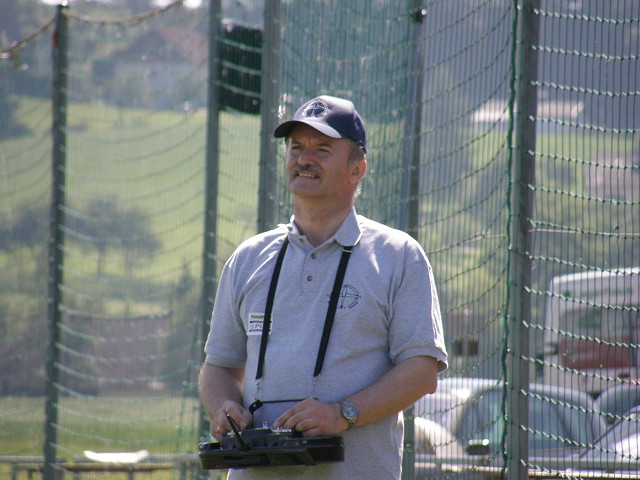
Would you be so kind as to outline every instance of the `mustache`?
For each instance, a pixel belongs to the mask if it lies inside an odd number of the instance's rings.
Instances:
[[[319,174],[320,172],[318,169],[312,166],[297,166],[293,169],[292,174],[296,175],[300,173],[308,173]]]

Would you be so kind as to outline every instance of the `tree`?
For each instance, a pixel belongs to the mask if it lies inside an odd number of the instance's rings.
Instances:
[[[2,394],[39,395],[44,392],[45,378],[44,370],[46,349],[33,347],[43,343],[43,333],[47,326],[46,304],[47,298],[47,254],[48,210],[46,204],[18,209],[14,218],[0,220],[0,251],[10,253],[1,257],[7,259],[1,268],[5,275],[0,283],[0,390]]]
[[[69,219],[69,227],[72,237],[98,252],[97,275],[102,275],[106,253],[109,249],[122,251],[125,269],[129,275],[133,267],[145,259],[152,258],[160,248],[160,242],[151,229],[147,215],[139,208],[123,209],[115,198],[106,197],[91,200],[84,214],[79,214]]]
[[[17,108],[17,104],[12,94],[11,81],[11,74],[9,65],[5,62],[0,62],[0,140],[7,138],[13,135],[18,134],[25,130],[23,127],[16,123],[15,115]]]
[[[197,332],[200,327],[199,318],[202,315],[200,311],[200,283],[191,273],[188,266],[185,262],[182,267],[182,272],[173,289],[175,293],[171,297],[171,315],[169,321],[169,334],[165,336],[164,350],[166,355],[161,372],[166,384],[173,389],[182,388],[185,394],[197,396],[197,369],[191,361],[198,356],[194,351],[197,345],[202,345],[197,340]]]

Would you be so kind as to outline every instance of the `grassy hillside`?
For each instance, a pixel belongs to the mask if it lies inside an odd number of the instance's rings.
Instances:
[[[199,255],[203,233],[206,169],[206,115],[204,111],[190,112],[136,110],[89,104],[70,104],[68,117],[65,196],[72,214],[81,215],[91,199],[114,198],[125,208],[142,210],[148,216],[153,231],[162,243],[162,264],[179,264],[184,259]],[[220,161],[218,206],[219,216],[218,231],[220,256],[224,258],[229,254],[232,245],[254,233],[256,221],[259,127],[257,116],[224,113],[220,115]],[[8,224],[27,206],[37,204],[48,208],[51,184],[51,114],[49,101],[21,98],[16,121],[25,126],[29,133],[0,142],[0,219]],[[88,273],[95,268],[96,260],[90,251],[77,267]],[[121,261],[105,262],[113,267],[109,274],[122,274]]]

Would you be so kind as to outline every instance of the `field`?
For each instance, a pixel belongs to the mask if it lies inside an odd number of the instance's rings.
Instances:
[[[70,239],[66,244],[67,285],[87,296],[105,294],[98,289],[101,282],[109,278],[114,286],[108,293],[115,299],[120,290],[136,288],[138,292],[155,291],[164,284],[174,281],[181,264],[191,264],[191,275],[200,275],[205,202],[206,112],[148,111],[78,103],[69,106],[66,173],[66,198],[71,209],[84,214],[88,201],[100,197],[115,197],[127,208],[137,208],[147,213],[151,230],[161,241],[161,254],[136,267],[135,277],[126,282],[128,268],[117,249],[106,250],[104,271],[97,275],[98,251],[80,248],[78,239]],[[153,455],[172,455],[197,452],[199,404],[196,398],[181,398],[179,390],[165,396],[136,397],[130,391],[119,397],[112,391],[105,396],[61,396],[58,410],[57,449],[58,461],[72,461],[81,458],[84,450],[102,452],[148,450]],[[51,186],[51,120],[50,101],[46,99],[20,98],[15,122],[24,127],[21,134],[0,141],[0,225],[11,225],[28,207],[37,206],[48,209]],[[220,117],[220,159],[218,207],[219,255],[223,258],[236,243],[254,233],[256,225],[258,142],[258,117],[221,112]],[[45,402],[43,397],[2,395],[2,384],[7,379],[19,375],[42,378],[44,362],[38,362],[38,371],[23,368],[15,355],[12,368],[0,372],[0,456],[42,456],[45,436]],[[12,332],[29,331],[27,315],[40,307],[29,310],[24,306],[35,301],[34,292],[41,288],[35,282],[46,277],[41,260],[47,256],[33,254],[26,243],[16,249],[0,250],[0,270],[4,278],[14,278],[12,282],[0,282],[0,318]],[[3,339],[0,344],[11,352],[22,338],[12,338],[0,323]],[[48,341],[46,329],[38,328],[36,349],[43,357]],[[150,310],[153,306],[132,304],[131,312]],[[9,478],[8,465],[0,465],[0,478]],[[116,301],[107,299],[103,308],[108,311]],[[144,478],[174,478],[159,473]]]
[[[144,398],[62,398],[59,405],[61,427],[58,431],[58,442],[57,461],[62,462],[73,462],[86,461],[82,451],[109,452],[148,450],[151,456],[165,463],[173,455],[194,454],[197,450],[198,437],[192,424],[196,420],[199,403],[197,399],[169,398]],[[0,399],[0,422],[2,429],[0,436],[0,457],[39,457],[43,456],[44,424],[44,398],[5,397]],[[143,478],[158,480],[177,478],[177,471],[170,470],[143,474]],[[10,478],[11,465],[0,462],[0,479]],[[124,474],[112,474],[108,478],[125,478]]]
[[[59,406],[59,421],[61,427],[58,433],[58,443],[64,448],[58,452],[60,459],[71,461],[85,450],[100,451],[125,451],[145,449],[154,454],[194,453],[197,448],[196,420],[199,403],[197,399],[144,397],[140,398],[85,398],[61,398]],[[0,437],[0,455],[35,456],[43,454],[44,422],[44,398],[5,397],[0,399],[0,422],[3,428]]]
[[[68,106],[65,178],[65,198],[70,208],[83,214],[92,198],[112,198],[128,208],[135,208],[147,213],[152,229],[161,240],[164,252],[162,263],[181,264],[186,254],[198,254],[201,250],[206,179],[206,112],[154,111],[121,108],[87,103],[75,103]],[[50,102],[46,99],[21,98],[14,123],[20,124],[24,133],[0,141],[0,221],[11,221],[25,207],[41,204],[48,205],[51,186],[52,143]],[[218,183],[218,229],[224,232],[220,245],[224,255],[230,253],[226,243],[233,244],[253,234],[256,226],[258,172],[259,120],[257,116],[221,112],[218,125],[220,149]],[[95,257],[91,254],[85,257],[89,266],[78,266],[83,270],[95,266]],[[153,263],[147,267],[153,271]]]

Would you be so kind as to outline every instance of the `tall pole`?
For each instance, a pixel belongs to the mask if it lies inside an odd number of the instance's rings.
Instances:
[[[277,146],[273,134],[278,122],[280,82],[281,0],[265,0],[264,7],[264,28],[262,48],[261,73],[261,120],[259,182],[258,216],[257,225],[258,231],[264,231],[274,227],[277,222],[277,194],[278,190],[277,179]]]
[[[427,12],[421,0],[412,0],[409,36],[411,45],[411,49],[408,76],[409,80],[407,97],[411,103],[408,108],[405,123],[405,146],[403,156],[403,165],[398,216],[399,222],[398,228],[417,238],[419,227],[419,209],[421,142],[422,119],[423,109],[422,105],[424,82],[425,47],[424,20]],[[410,406],[404,412],[405,433],[404,438],[402,477],[408,479],[413,479],[415,475],[415,433],[414,422],[415,418],[414,407]]]
[[[511,241],[510,251],[508,324],[510,332],[508,339],[509,354],[507,358],[508,375],[507,408],[508,413],[507,428],[508,447],[511,454],[509,460],[509,479],[524,480],[528,479],[528,438],[526,429],[519,427],[528,423],[528,398],[521,393],[529,390],[529,332],[526,326],[531,323],[531,299],[525,288],[531,286],[531,220],[533,216],[534,196],[530,186],[535,184],[536,124],[537,104],[537,55],[535,47],[539,39],[539,16],[535,13],[539,6],[539,0],[522,0],[518,21],[518,36],[521,40],[517,53],[515,90],[516,94],[515,141],[512,156],[511,209],[510,235]]]
[[[403,164],[398,209],[398,228],[417,238],[419,225],[419,202],[420,184],[421,138],[423,108],[422,104],[424,83],[425,48],[424,21],[427,11],[420,0],[412,0],[409,34],[411,48],[409,62],[407,97],[410,103],[407,108],[407,113],[405,117],[404,130],[405,143],[402,160]]]
[[[61,312],[64,256],[64,237],[63,233],[65,196],[66,148],[68,42],[68,20],[64,13],[68,3],[62,2],[57,7],[52,49],[53,57],[52,112],[52,189],[50,207],[50,218],[48,284],[48,308],[49,342],[46,363],[47,375],[45,409],[44,478],[51,479],[55,478],[55,469],[57,446],[57,430],[58,418],[60,342],[62,316]]]
[[[201,298],[200,319],[201,360],[204,361],[204,346],[210,326],[210,320],[217,287],[217,228],[218,206],[219,150],[219,110],[220,64],[220,36],[222,32],[221,21],[221,0],[209,0],[209,28],[208,95],[206,143],[205,188],[205,211],[204,234],[202,261],[202,287]],[[210,427],[204,410],[201,405],[199,432],[201,436],[206,434]]]

